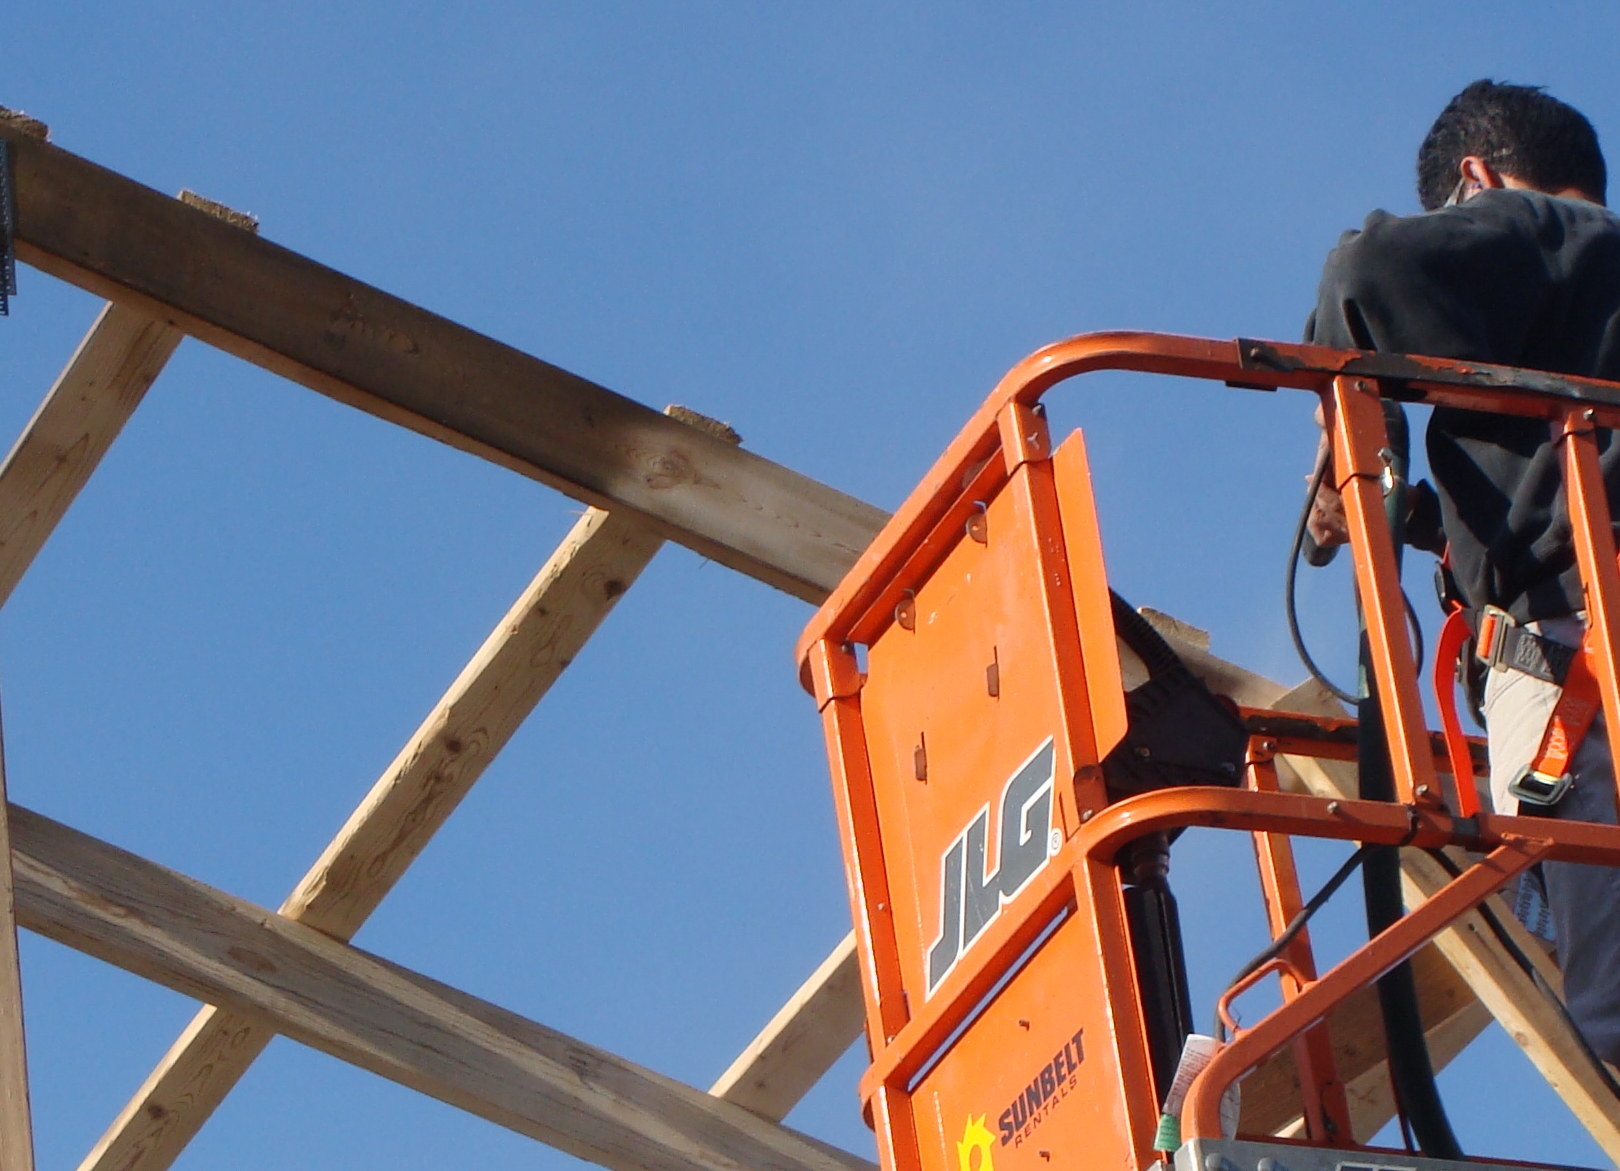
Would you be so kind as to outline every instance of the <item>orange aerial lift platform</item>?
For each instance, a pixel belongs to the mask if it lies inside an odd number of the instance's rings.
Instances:
[[[1268,342],[1114,333],[1080,336],[1036,352],[1005,377],[810,623],[798,647],[802,678],[822,711],[856,928],[872,1061],[861,1091],[885,1171],[1143,1171],[1161,1163],[1181,1171],[1367,1171],[1528,1166],[1357,1147],[1325,1022],[1334,1008],[1390,972],[1447,926],[1543,858],[1620,865],[1620,828],[1483,811],[1475,787],[1482,746],[1463,737],[1452,700],[1453,637],[1435,658],[1443,733],[1427,729],[1385,500],[1394,483],[1385,402],[1417,402],[1543,418],[1560,447],[1591,631],[1584,654],[1610,727],[1620,727],[1620,569],[1598,463],[1598,429],[1620,427],[1620,385],[1522,370]],[[1320,396],[1345,510],[1392,800],[1324,798],[1280,790],[1274,759],[1280,753],[1348,761],[1367,756],[1354,720],[1248,710],[1187,685],[1186,668],[1109,589],[1082,434],[1053,446],[1040,398],[1077,374],[1113,369],[1200,378],[1257,390],[1300,389]],[[1169,840],[1190,825],[1252,834],[1273,946],[1213,1005],[1232,1035],[1209,1039],[1200,1064],[1182,1062],[1191,1012],[1175,908],[1164,881]],[[1454,880],[1323,973],[1314,962],[1290,839],[1469,851]],[[1305,1131],[1294,1138],[1239,1134],[1221,1108],[1231,1086],[1286,1046],[1299,1070]],[[1248,1028],[1232,1025],[1231,998],[1276,975],[1282,1004]],[[1126,692],[1118,647],[1121,640],[1144,661],[1149,681]]]

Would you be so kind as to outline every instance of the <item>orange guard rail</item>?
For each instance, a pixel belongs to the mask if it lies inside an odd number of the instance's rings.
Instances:
[[[1453,779],[1449,801],[1440,776],[1480,766],[1452,719],[1439,738],[1425,724],[1380,483],[1386,439],[1380,397],[1544,418],[1560,446],[1606,721],[1619,728],[1620,577],[1594,430],[1620,427],[1620,385],[1499,367],[1246,340],[1223,341],[1123,332],[1080,336],[1037,351],[1003,379],[808,625],[797,649],[802,679],[822,712],[857,935],[872,1063],[861,1089],[886,1171],[1015,1171],[1019,1168],[1144,1168],[1152,1164],[1159,1111],[1117,857],[1122,846],[1151,831],[1201,825],[1253,833],[1274,936],[1301,905],[1289,844],[1291,835],[1421,847],[1461,846],[1484,856],[1453,882],[1318,978],[1305,932],[1266,969],[1282,975],[1284,1004],[1226,1044],[1193,1085],[1182,1113],[1182,1138],[1219,1138],[1222,1093],[1273,1052],[1293,1042],[1311,1145],[1354,1146],[1323,1020],[1334,1007],[1373,982],[1525,868],[1544,858],[1620,865],[1620,828],[1480,812],[1472,775]],[[1099,764],[1126,732],[1126,707],[1089,473],[1079,432],[1054,450],[1039,399],[1065,378],[1108,369],[1204,378],[1260,390],[1304,389],[1320,396],[1331,438],[1398,797],[1395,803],[1326,799],[1276,791],[1276,752],[1353,759],[1353,722],[1293,714],[1251,740],[1243,788],[1172,787],[1109,804]]]

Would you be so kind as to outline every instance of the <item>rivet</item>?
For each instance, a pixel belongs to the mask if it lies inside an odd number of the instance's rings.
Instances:
[[[975,511],[969,515],[964,525],[964,531],[969,538],[982,545],[987,543],[987,518],[986,507],[983,502],[975,501]]]
[[[1340,808],[1339,802],[1335,801],[1329,801],[1326,807],[1326,812],[1330,815],[1338,815]]]
[[[1095,812],[1089,808],[1081,812],[1081,820],[1083,823],[1091,820]]]

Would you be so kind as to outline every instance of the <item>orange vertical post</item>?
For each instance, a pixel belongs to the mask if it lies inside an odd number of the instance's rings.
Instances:
[[[1338,1077],[1328,1025],[1317,1023],[1294,1040],[1293,1045],[1308,1133],[1313,1140],[1335,1147],[1350,1145],[1353,1139],[1344,1084]],[[1262,832],[1252,835],[1264,900],[1273,939],[1279,938],[1303,907],[1291,841],[1286,835]],[[1318,976],[1308,928],[1302,928],[1281,954],[1292,970],[1280,975],[1285,1002],[1293,1000]],[[1260,792],[1280,792],[1272,744],[1251,745],[1248,764],[1250,786]]]
[[[1620,661],[1620,569],[1617,565],[1610,510],[1598,460],[1594,411],[1576,406],[1568,409],[1554,426],[1554,438],[1562,447],[1567,500],[1575,549],[1583,583],[1588,625],[1587,646],[1599,684],[1611,751],[1616,762],[1615,776],[1620,779],[1620,747],[1614,730],[1620,729],[1620,682],[1615,674]]]
[[[1387,524],[1383,501],[1389,462],[1383,455],[1388,445],[1381,404],[1373,382],[1341,375],[1334,379],[1331,394],[1334,467],[1350,533],[1359,598],[1364,613],[1375,678],[1389,740],[1391,764],[1399,800],[1439,803],[1441,793],[1429,745],[1414,663],[1406,630],[1406,616],[1392,537]]]

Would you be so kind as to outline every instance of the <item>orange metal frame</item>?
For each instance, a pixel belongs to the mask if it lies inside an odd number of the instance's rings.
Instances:
[[[1323,1020],[1338,1003],[1370,984],[1525,868],[1544,858],[1620,865],[1620,828],[1480,812],[1472,776],[1483,763],[1449,718],[1442,738],[1426,729],[1383,501],[1388,455],[1380,397],[1545,418],[1561,451],[1603,705],[1609,727],[1620,727],[1620,575],[1598,463],[1595,429],[1620,427],[1620,385],[1504,368],[1264,342],[1117,333],[1080,336],[1036,352],[1005,377],[811,621],[797,648],[803,680],[822,710],[860,951],[872,1063],[861,1087],[887,1171],[979,1171],[1052,1165],[1147,1167],[1159,1111],[1117,858],[1122,847],[1154,831],[1204,825],[1251,833],[1274,936],[1301,906],[1290,836],[1424,847],[1459,846],[1486,854],[1459,878],[1321,976],[1305,933],[1249,983],[1275,972],[1283,980],[1284,1004],[1226,1044],[1193,1086],[1181,1117],[1183,1138],[1220,1137],[1219,1103],[1226,1089],[1279,1047],[1294,1046],[1309,1140],[1319,1146],[1354,1146]],[[1319,394],[1329,428],[1397,792],[1396,803],[1322,799],[1276,791],[1275,753],[1353,759],[1353,722],[1293,714],[1249,713],[1252,735],[1244,788],[1171,788],[1108,804],[1099,763],[1125,734],[1125,706],[1084,447],[1078,435],[1054,450],[1038,400],[1059,381],[1103,368],[1199,377],[1262,390],[1297,388]],[[1455,782],[1449,807],[1440,775]]]

